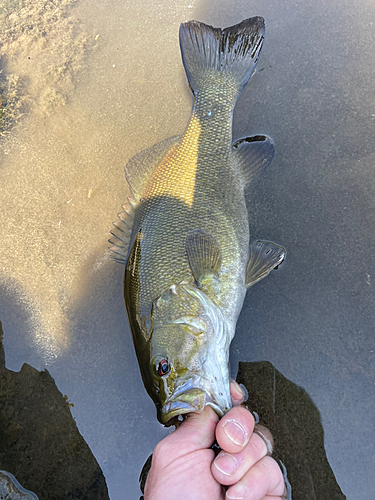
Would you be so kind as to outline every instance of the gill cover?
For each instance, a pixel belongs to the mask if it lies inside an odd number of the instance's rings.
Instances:
[[[229,366],[228,362],[230,338],[229,330],[219,307],[201,289],[186,283],[181,283],[173,286],[155,302],[152,311],[154,326],[151,342],[152,359],[167,359],[170,369],[167,375],[157,378],[154,363],[149,363],[155,383],[159,386],[157,397],[160,405],[159,419],[164,423],[174,416],[192,411],[200,411],[208,403],[221,417],[231,406],[229,387]],[[176,310],[181,312],[176,318]]]

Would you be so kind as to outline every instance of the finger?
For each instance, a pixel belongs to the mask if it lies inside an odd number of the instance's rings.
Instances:
[[[189,452],[198,449],[207,448],[211,446],[215,440],[215,429],[219,418],[212,408],[207,406],[200,412],[193,412],[188,414],[186,418],[174,433],[170,435],[171,437],[175,434],[178,439],[179,443],[183,440],[190,444]]]
[[[218,482],[224,485],[232,485],[236,483],[258,462],[267,455],[268,451],[267,445],[259,435],[254,433],[251,437],[249,442],[241,452],[234,454],[230,454],[225,451],[220,453],[215,459],[212,465],[212,475]]]
[[[154,457],[157,457],[158,462],[163,467],[167,466],[170,462],[190,453],[201,449],[208,448],[215,442],[215,430],[218,420],[218,416],[210,407],[206,406],[202,412],[190,413],[177,429],[166,437],[156,445],[154,452]]]
[[[253,431],[255,423],[253,415],[245,408],[240,406],[236,406],[229,411],[219,422],[216,429],[216,438],[219,445],[223,450],[229,453],[237,453],[243,450],[249,441]]]
[[[254,428],[253,432],[261,437],[264,442],[266,446],[268,451],[268,455],[272,455],[274,444],[274,442],[272,434],[269,429],[264,426],[260,424],[256,424]]]
[[[261,500],[268,497],[282,497],[285,491],[285,485],[283,476],[281,470],[276,462],[271,457],[266,456],[254,465],[241,480],[227,490],[226,495],[226,500],[230,500],[234,499],[239,500]]]
[[[243,403],[245,398],[245,395],[243,390],[239,384],[234,380],[231,380],[230,385],[230,393],[232,402],[232,406],[237,406]]]

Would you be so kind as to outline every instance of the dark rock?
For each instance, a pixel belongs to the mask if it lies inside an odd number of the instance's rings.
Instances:
[[[73,499],[88,500],[109,500],[105,478],[98,464],[78,430],[70,411],[69,403],[58,390],[53,379],[47,370],[40,372],[25,363],[19,372],[13,372],[5,368],[5,358],[2,344],[3,334],[0,329],[0,469],[12,473],[25,488],[35,493],[40,500],[69,500]]]
[[[2,325],[0,321],[0,370],[3,368],[5,368],[5,355],[3,343],[3,338],[4,340]]]
[[[249,394],[248,403],[250,411],[255,411],[259,416],[261,424],[265,426],[272,432],[274,440],[274,448],[273,457],[280,459],[286,468],[288,478],[292,488],[292,500],[345,500],[345,496],[337,483],[327,458],[324,446],[324,434],[319,411],[306,391],[287,379],[268,362],[257,362],[255,363],[239,363],[237,382],[244,384]]]

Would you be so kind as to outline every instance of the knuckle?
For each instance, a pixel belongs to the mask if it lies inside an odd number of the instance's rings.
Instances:
[[[167,457],[169,457],[168,443],[165,442],[165,440],[161,440],[156,446],[153,453],[152,464],[153,465],[162,468],[168,463]]]

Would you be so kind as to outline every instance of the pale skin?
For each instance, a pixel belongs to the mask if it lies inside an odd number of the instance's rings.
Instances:
[[[220,420],[211,408],[207,407],[200,413],[191,413],[177,429],[157,444],[153,454],[152,464],[146,483],[144,496],[145,500],[272,500],[285,500],[285,485],[283,476],[277,463],[270,455],[266,442],[254,430],[255,423],[253,415],[241,405],[243,401],[243,393],[237,384],[231,383],[231,392],[233,408]],[[222,450],[215,459],[214,451],[210,448],[216,439]]]

